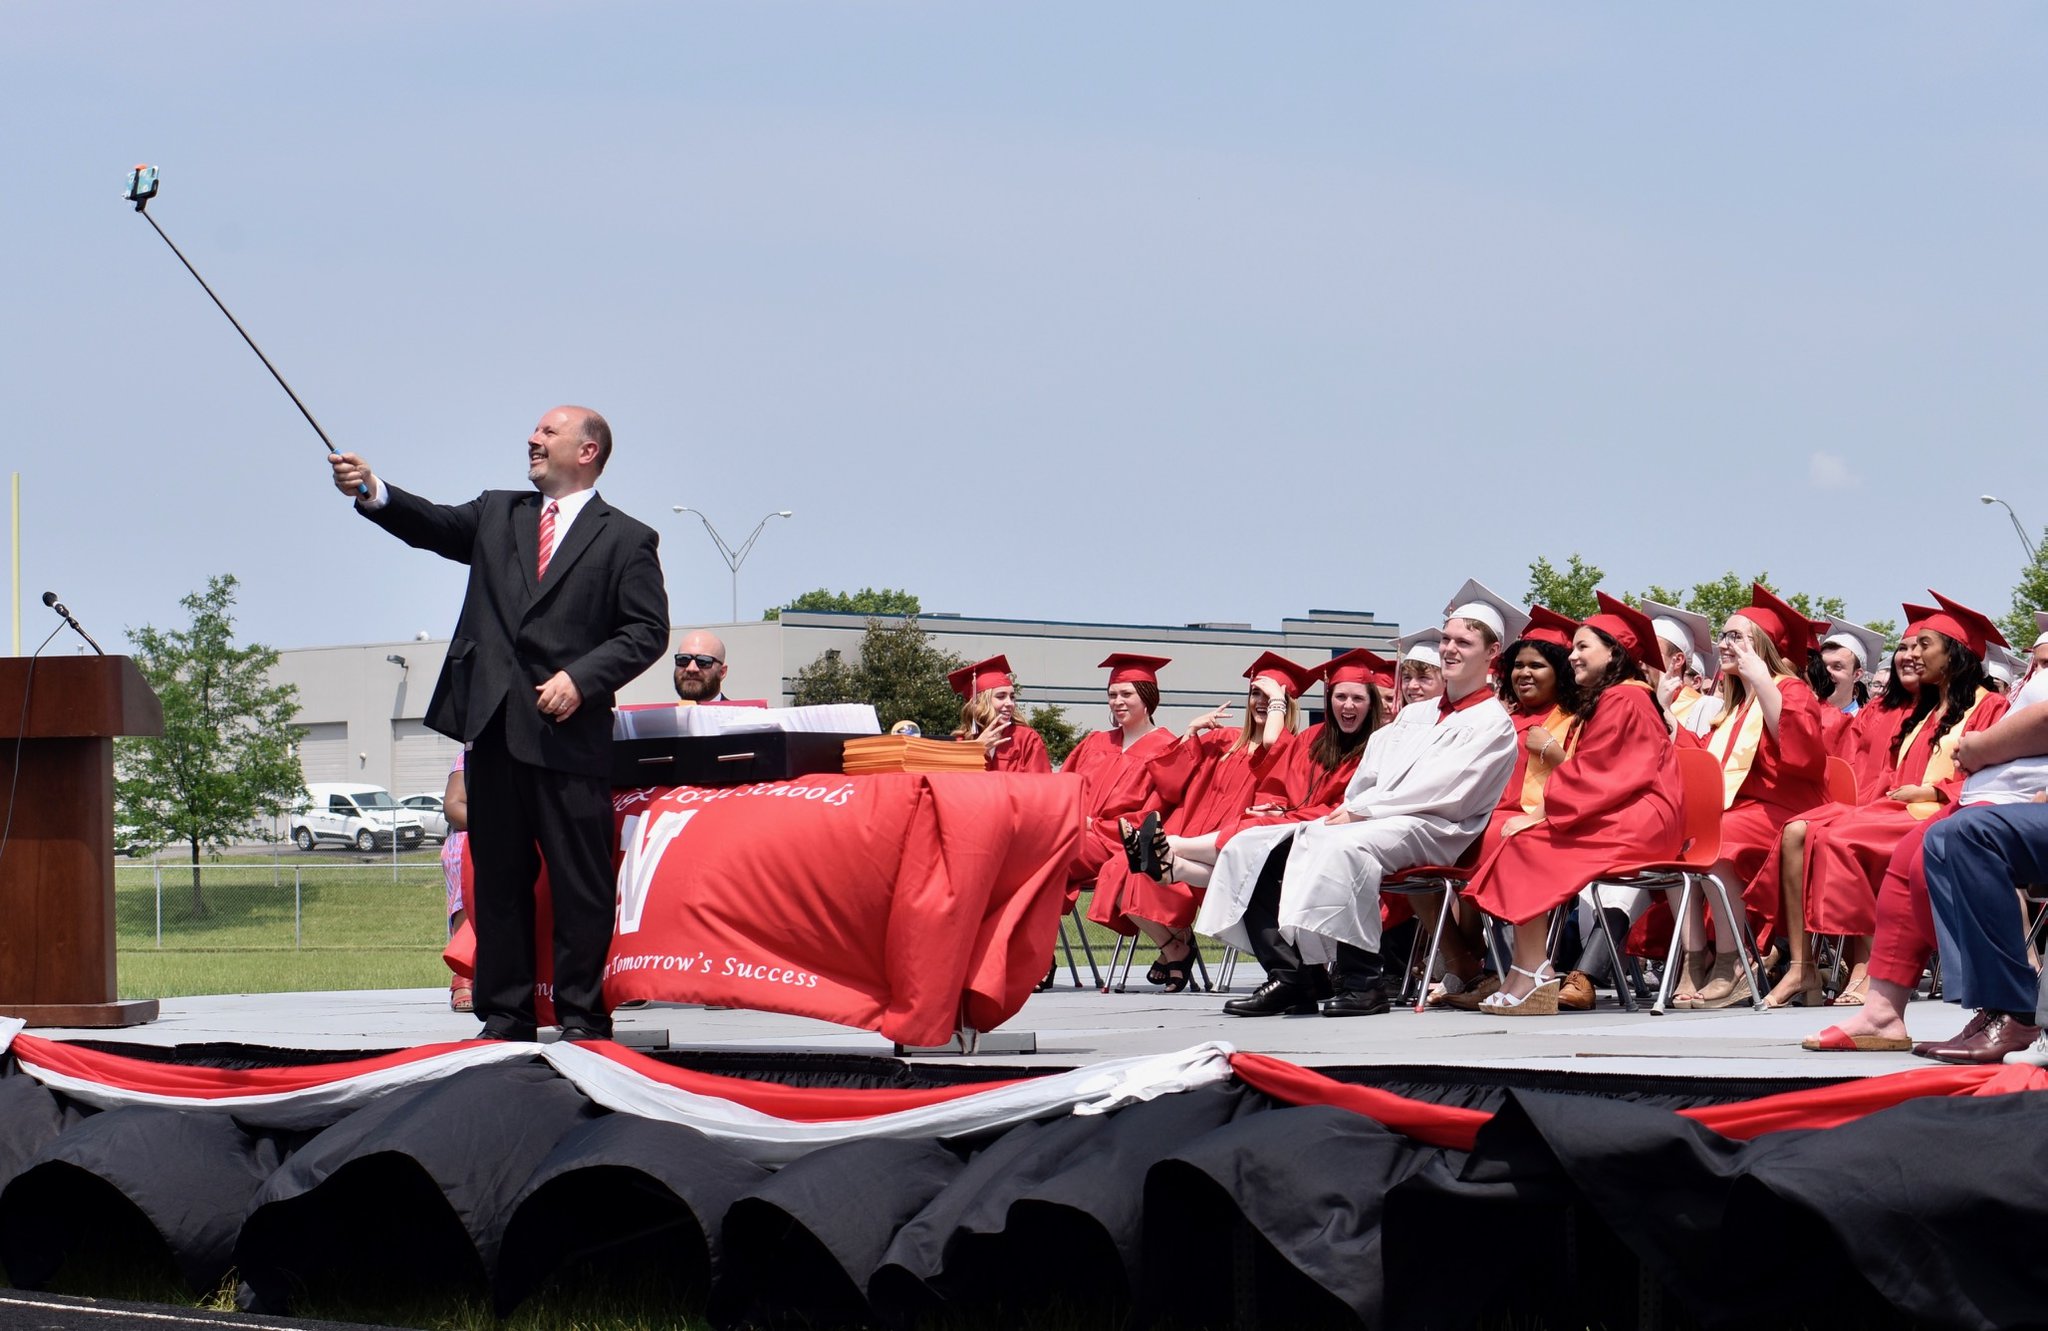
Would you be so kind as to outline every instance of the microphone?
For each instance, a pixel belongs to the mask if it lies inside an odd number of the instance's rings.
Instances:
[[[66,606],[60,602],[54,591],[45,591],[42,597],[43,603],[60,616],[68,626],[76,632],[97,654],[105,655],[104,649],[79,623]]]

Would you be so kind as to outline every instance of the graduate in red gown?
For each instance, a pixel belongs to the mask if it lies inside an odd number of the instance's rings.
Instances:
[[[1823,726],[1823,742],[1830,755],[1854,763],[1854,754],[1861,737],[1854,721],[1871,697],[1863,681],[1884,650],[1882,636],[1862,625],[1830,616],[1828,634],[1809,662],[1808,681],[1820,703]]]
[[[1053,770],[1044,740],[1033,728],[1016,720],[1017,694],[1015,678],[1005,655],[998,655],[951,672],[947,681],[963,702],[961,724],[951,737],[957,741],[979,740],[985,745],[988,771],[1049,774]]]
[[[1094,885],[1107,869],[1123,873],[1124,850],[1117,823],[1121,818],[1137,818],[1160,806],[1149,763],[1175,742],[1173,731],[1157,725],[1152,718],[1159,704],[1158,671],[1171,662],[1167,658],[1115,653],[1100,664],[1111,671],[1106,697],[1113,727],[1086,735],[1069,754],[1058,774],[1084,781],[1084,806],[1090,825],[1069,877],[1068,902],[1071,907],[1082,888]]]
[[[1702,693],[1705,655],[1711,648],[1714,634],[1711,623],[1701,614],[1642,597],[1637,606],[1650,619],[1660,643],[1661,675],[1656,682],[1659,698],[1670,716],[1682,726],[1706,695]]]
[[[1125,874],[1115,883],[1114,864],[1105,869],[1090,907],[1090,918],[1123,933],[1143,933],[1159,947],[1159,961],[1147,977],[1174,993],[1186,988],[1193,951],[1191,926],[1217,856],[1219,834],[1236,829],[1248,817],[1263,779],[1282,771],[1299,723],[1299,697],[1316,678],[1313,671],[1267,651],[1247,669],[1246,724],[1241,729],[1223,724],[1232,704],[1228,702],[1192,720],[1181,740],[1151,762],[1152,781],[1162,803],[1158,818],[1129,829]],[[1283,791],[1288,803],[1299,803],[1306,791]],[[1149,842],[1150,864],[1141,862]]]
[[[1719,760],[1725,777],[1720,856],[1713,873],[1732,889],[1742,885],[1750,910],[1766,915],[1776,910],[1776,885],[1762,892],[1754,880],[1787,821],[1825,802],[1825,760],[1818,703],[1802,675],[1817,627],[1761,584],[1752,585],[1752,605],[1730,616],[1716,642],[1720,673],[1715,695],[1705,700],[1678,734],[1679,743],[1704,748]],[[1739,983],[1739,930],[1721,929],[1717,948],[1708,948],[1706,892],[1696,893],[1690,918],[1681,922],[1684,969],[1673,988],[1671,1005],[1686,1008],[1731,1006],[1746,999]]]
[[[1362,647],[1331,658],[1311,673],[1325,684],[1326,719],[1305,728],[1255,789],[1252,804],[1238,826],[1218,832],[1219,847],[1246,826],[1304,822],[1328,815],[1341,801],[1368,739],[1384,717],[1384,701],[1396,687],[1394,665]]]
[[[1505,669],[1498,691],[1517,733],[1515,766],[1476,848],[1486,854],[1510,819],[1540,812],[1544,782],[1566,754],[1581,698],[1568,658],[1578,622],[1539,605],[1530,607],[1527,628],[1500,656]],[[1481,913],[1463,897],[1456,906],[1455,927],[1445,931],[1441,946],[1442,981],[1430,989],[1428,1005],[1472,1009],[1500,986],[1483,957]],[[1432,918],[1440,906],[1433,893],[1414,903],[1425,919]],[[1392,905],[1407,905],[1408,897],[1383,897],[1383,913]],[[1382,925],[1399,922],[1387,917]]]
[[[1772,924],[1785,937],[1789,958],[1787,973],[1766,1001],[1769,1006],[1818,1005],[1823,988],[1806,939],[1810,932],[1850,937],[1853,968],[1836,1003],[1851,1006],[1862,1003],[1878,892],[1895,849],[1918,825],[1955,804],[1965,778],[1953,758],[1963,734],[1985,729],[2005,714],[2008,699],[1987,689],[1982,665],[1986,647],[2003,639],[1987,616],[1934,593],[1938,607],[1905,606],[1909,626],[1893,661],[1894,676],[1918,676],[1914,707],[1894,739],[1895,777],[1878,798],[1854,805],[1834,804],[1811,810],[1786,825],[1779,848],[1758,875],[1778,886],[1779,897]]]
[[[1564,757],[1543,785],[1540,808],[1508,818],[1484,853],[1468,895],[1480,909],[1515,924],[1513,972],[1480,1008],[1498,1015],[1544,1015],[1558,1011],[1559,980],[1549,963],[1547,916],[1599,872],[1619,864],[1672,858],[1681,847],[1680,779],[1671,730],[1647,675],[1662,663],[1654,628],[1642,612],[1601,594],[1599,611],[1574,633],[1570,664],[1581,696]]]

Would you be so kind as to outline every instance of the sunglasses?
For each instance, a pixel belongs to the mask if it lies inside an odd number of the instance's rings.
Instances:
[[[721,663],[720,659],[712,655],[702,654],[676,653],[673,659],[675,667],[680,669],[691,663],[696,664],[699,669],[707,670]]]

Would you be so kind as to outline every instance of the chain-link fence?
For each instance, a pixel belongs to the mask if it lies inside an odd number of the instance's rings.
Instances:
[[[172,861],[116,866],[116,945],[123,950],[295,950],[311,948],[357,950],[439,948],[445,939],[444,877],[439,863],[377,861],[328,864],[287,861],[203,862],[195,875],[191,864]]]
[[[123,995],[143,997],[316,989],[403,987],[446,983],[440,953],[447,935],[444,878],[437,856],[432,851],[397,858],[314,855],[202,860],[196,878],[190,862],[170,859],[116,865],[115,877],[116,938]]]

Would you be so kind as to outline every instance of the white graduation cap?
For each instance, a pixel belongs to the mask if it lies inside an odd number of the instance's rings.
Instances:
[[[1445,618],[1464,618],[1486,623],[1494,632],[1503,645],[1520,638],[1530,619],[1524,608],[1472,579],[1468,579],[1450,600],[1445,609]]]
[[[1880,634],[1862,625],[1828,615],[1829,631],[1821,647],[1839,646],[1848,648],[1856,658],[1860,670],[1871,671],[1884,654],[1884,639]]]
[[[1414,660],[1441,669],[1441,660],[1437,645],[1442,636],[1441,629],[1434,627],[1426,627],[1397,638],[1396,643],[1402,661]]]
[[[1680,649],[1690,659],[1701,656],[1713,644],[1714,634],[1711,622],[1703,615],[1647,599],[1638,602],[1638,608],[1651,619],[1657,635],[1663,641]]]
[[[1987,643],[1984,667],[1986,674],[2010,687],[2024,671],[2024,665],[2009,649],[1996,643]]]
[[[2048,641],[2048,611],[2034,610],[2032,614],[2040,632],[2032,645],[2036,648]]]

